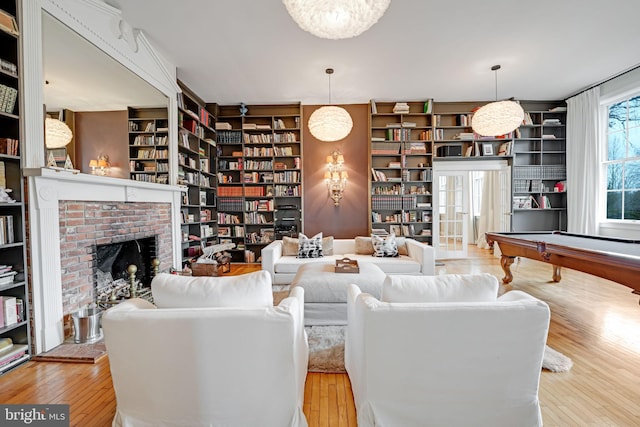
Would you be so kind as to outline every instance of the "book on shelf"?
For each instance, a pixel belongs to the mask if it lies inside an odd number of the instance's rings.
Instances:
[[[423,109],[423,113],[428,114],[432,113],[433,105],[433,99],[427,99],[424,104]]]
[[[373,99],[370,101],[371,105],[371,113],[373,114],[377,114],[378,112],[376,103]]]
[[[512,141],[506,141],[508,142],[501,143],[498,149],[498,151],[497,155],[500,156],[507,156],[511,155],[512,147]]]

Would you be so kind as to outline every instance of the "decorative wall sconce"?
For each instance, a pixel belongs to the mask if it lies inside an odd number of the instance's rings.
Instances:
[[[344,164],[344,156],[339,151],[335,150],[326,158],[327,166],[327,170],[324,175],[325,181],[327,185],[329,197],[333,200],[335,206],[339,206],[339,202],[343,195],[347,184],[348,174],[343,168]]]
[[[91,160],[89,165],[91,169],[91,173],[95,175],[100,175],[104,176],[108,174],[108,172],[110,165],[108,156],[104,155],[100,155],[97,160],[93,159]]]

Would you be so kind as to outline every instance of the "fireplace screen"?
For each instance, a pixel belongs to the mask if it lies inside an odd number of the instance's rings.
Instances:
[[[137,269],[136,276],[136,281],[139,287],[148,287],[153,277],[152,268],[152,260],[157,257],[157,236],[96,246],[96,261],[98,281],[112,282],[122,280],[129,281],[129,274],[128,269],[130,265],[135,265]],[[98,283],[98,289],[102,285]]]

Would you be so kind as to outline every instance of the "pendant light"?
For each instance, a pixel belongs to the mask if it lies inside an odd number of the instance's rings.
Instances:
[[[73,135],[69,127],[63,122],[57,119],[49,118],[45,118],[45,146],[49,149],[53,149],[65,147],[72,139]]]
[[[474,114],[472,118],[472,128],[474,132],[482,136],[497,136],[507,134],[513,131],[522,124],[524,116],[524,111],[518,103],[510,100],[498,101],[498,94],[497,71],[502,67],[499,65],[495,65],[490,68],[495,72],[495,79],[496,101],[487,104],[478,109]]]
[[[351,116],[344,108],[330,105],[321,107],[312,113],[308,121],[308,126],[311,133],[316,139],[327,142],[331,142],[341,140],[348,136],[353,126],[353,122]],[[331,104],[331,75],[335,71],[331,68],[327,68],[325,71],[329,76],[329,104]]]
[[[366,31],[380,19],[388,8],[391,0],[282,0],[289,14],[301,29],[321,38],[330,39],[343,39],[357,36]]]

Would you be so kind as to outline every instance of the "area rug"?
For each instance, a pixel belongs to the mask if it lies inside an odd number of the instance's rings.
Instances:
[[[309,345],[309,363],[308,368],[309,372],[334,373],[342,373],[346,372],[344,366],[344,340],[345,326],[308,326],[304,328],[307,332]],[[568,357],[546,345],[542,368],[552,372],[565,372],[570,370],[573,364],[572,360]]]

